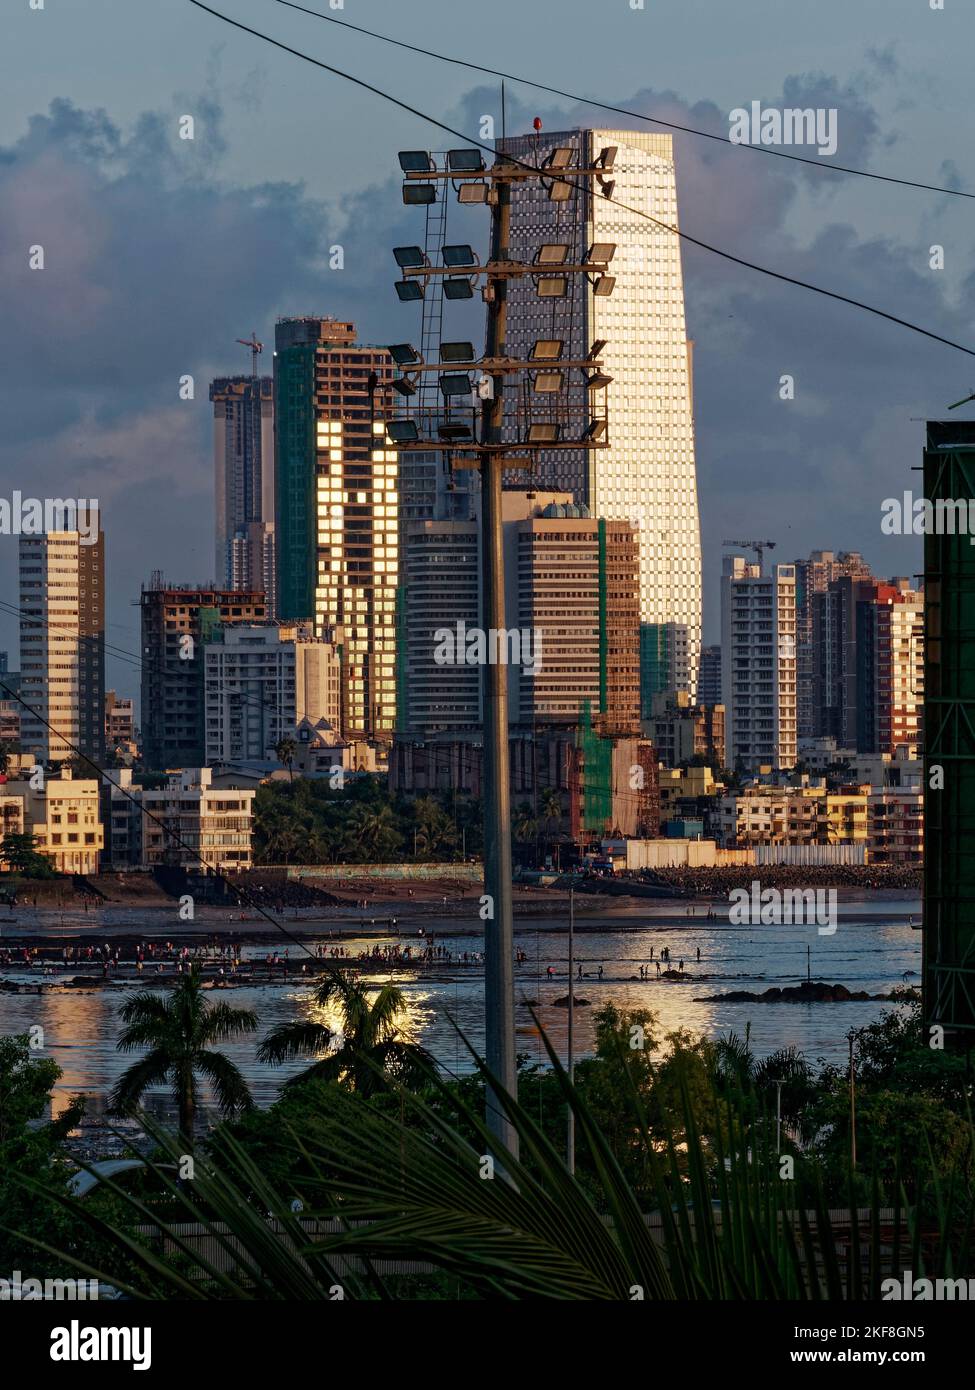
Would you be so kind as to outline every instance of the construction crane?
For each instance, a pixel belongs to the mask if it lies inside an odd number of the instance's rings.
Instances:
[[[242,339],[234,340],[239,344],[251,349],[252,357],[252,374],[255,378],[258,374],[258,356],[263,350],[263,343],[256,339],[256,332],[252,330],[251,338],[246,340]]]
[[[763,563],[765,549],[775,549],[776,542],[769,540],[725,540],[722,544],[726,547],[737,547],[742,549],[754,551],[757,557],[760,574],[763,574]]]

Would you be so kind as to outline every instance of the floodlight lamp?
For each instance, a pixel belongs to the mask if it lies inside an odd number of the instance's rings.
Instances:
[[[405,398],[416,394],[417,388],[414,381],[405,376],[404,377],[395,379],[391,382],[391,387]]]
[[[570,147],[555,147],[543,162],[543,168],[566,169],[571,165],[575,151]]]
[[[564,349],[564,344],[562,340],[536,340],[531,351],[531,358],[535,360],[556,360],[561,357]]]
[[[410,343],[390,344],[387,349],[394,362],[400,366],[406,366],[420,362],[420,355]]]
[[[449,150],[446,157],[448,170],[452,172],[472,173],[482,171],[485,167],[482,152],[476,148]]]
[[[437,202],[437,193],[434,184],[418,183],[404,183],[403,188],[403,201],[406,206],[427,205]]]
[[[567,293],[567,276],[550,276],[548,277],[538,277],[536,284],[539,297],[565,297]]]
[[[432,171],[435,167],[430,155],[427,151],[421,150],[417,151],[400,151],[398,157],[401,170],[405,173],[427,173]]]
[[[613,378],[607,374],[598,371],[592,373],[587,376],[587,385],[589,389],[603,389],[613,382]]]
[[[548,192],[550,200],[554,202],[563,202],[567,201],[571,198],[573,191],[573,186],[569,183],[563,180],[555,180],[549,185]]]
[[[473,362],[475,358],[475,350],[472,342],[445,342],[440,345],[440,357],[442,362]]]
[[[547,243],[541,245],[536,253],[535,264],[558,265],[565,264],[568,258],[569,248],[568,244],[557,244]]]
[[[490,189],[486,183],[473,181],[462,183],[458,189],[458,200],[460,204],[483,204],[488,202]]]
[[[563,389],[564,375],[562,371],[547,372],[535,372],[533,380],[534,390],[539,393],[558,393]]]
[[[604,420],[593,420],[586,428],[583,434],[580,442],[585,443],[595,442],[602,439],[606,435],[607,427],[607,422]]]
[[[465,373],[445,373],[440,375],[439,382],[441,391],[445,397],[470,396],[472,388],[469,375]]]
[[[615,180],[605,180],[600,177],[597,177],[603,196],[608,199],[612,199],[615,188]]]
[[[448,300],[459,300],[473,298],[473,292],[470,281],[462,277],[448,277],[443,280],[443,295]]]
[[[440,424],[437,429],[438,438],[445,442],[462,442],[473,438],[470,427],[464,424],[446,422]]]
[[[540,444],[557,442],[560,436],[560,427],[558,423],[552,422],[537,422],[529,425],[528,431],[527,442]]]
[[[615,243],[602,242],[604,243],[594,243],[590,248],[586,258],[587,263],[607,263],[612,260],[617,248]]]
[[[607,297],[612,294],[616,283],[616,277],[608,275],[599,275],[596,279],[593,285],[593,294],[600,297]]]
[[[416,443],[419,439],[419,432],[415,419],[399,419],[386,422],[386,430],[389,438],[393,443],[400,444]]]
[[[402,269],[424,267],[427,263],[427,257],[420,246],[413,246],[397,247],[393,249],[393,254],[398,266]]]
[[[420,282],[416,280],[403,280],[395,282],[395,288],[399,298],[403,302],[409,302],[424,299],[424,291]]]
[[[444,245],[442,253],[444,266],[450,267],[473,266],[478,263],[473,248],[465,243],[455,245]]]
[[[603,350],[607,345],[607,340],[602,340],[596,339],[593,343],[587,356],[587,361],[594,361],[600,356]]]
[[[612,172],[614,167],[616,155],[618,154],[618,147],[614,146],[609,146],[602,149],[595,163],[606,172]]]

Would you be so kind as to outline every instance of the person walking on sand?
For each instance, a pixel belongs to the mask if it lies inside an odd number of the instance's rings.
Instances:
[[[657,976],[660,977],[661,973],[661,969],[660,962],[657,960],[656,965]]]

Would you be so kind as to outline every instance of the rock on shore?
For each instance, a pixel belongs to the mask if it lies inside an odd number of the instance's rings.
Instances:
[[[903,1002],[916,997],[916,991],[901,988],[887,993],[871,994],[865,991],[851,991],[844,985],[837,983],[831,984],[821,981],[808,981],[796,986],[772,987],[761,993],[746,991],[734,991],[712,996],[696,997],[695,1002],[799,1002],[803,1003],[824,1002],[876,1001]]]

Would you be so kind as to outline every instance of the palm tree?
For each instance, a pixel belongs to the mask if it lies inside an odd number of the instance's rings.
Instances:
[[[275,746],[275,754],[279,761],[287,766],[289,773],[289,781],[293,786],[293,764],[295,755],[297,751],[297,744],[294,738],[288,737],[282,737]]]
[[[516,842],[526,844],[531,842],[537,831],[537,822],[533,817],[531,805],[527,802],[522,802],[516,810],[514,822],[512,828]]]
[[[457,828],[451,819],[432,797],[420,797],[414,802],[413,809],[416,841],[421,854],[427,857],[433,857],[442,847],[453,848],[457,841]]]
[[[115,1046],[123,1053],[146,1048],[146,1055],[126,1070],[115,1085],[110,1103],[114,1114],[131,1113],[149,1087],[169,1081],[178,1110],[179,1130],[185,1142],[192,1148],[197,1092],[197,1072],[212,1084],[222,1113],[229,1116],[251,1107],[250,1091],[238,1067],[220,1052],[209,1050],[212,1043],[239,1038],[258,1029],[256,1013],[224,1004],[209,1005],[204,996],[199,976],[194,972],[182,978],[167,999],[152,991],[140,991],[120,1009],[120,1020],[128,1025]]]
[[[373,808],[361,804],[356,806],[347,825],[343,848],[350,858],[357,862],[383,862],[402,846],[402,838],[397,829],[395,816],[389,804],[380,804]]]
[[[395,1017],[406,1007],[403,991],[389,984],[372,989],[337,972],[326,976],[316,989],[314,1000],[319,1007],[337,1006],[341,1019],[341,1044],[331,1051],[335,1036],[329,1026],[313,1020],[295,1020],[270,1031],[260,1043],[258,1060],[275,1066],[302,1057],[325,1055],[284,1084],[291,1086],[316,1078],[336,1082],[366,1097],[385,1087],[384,1076],[410,1086],[428,1078],[428,1069],[434,1065],[432,1055],[420,1045],[402,1041]]]

